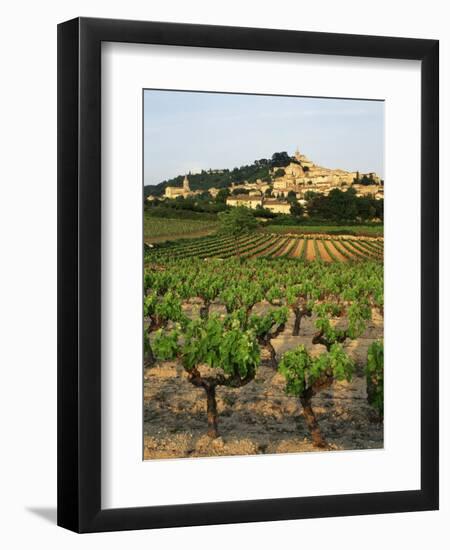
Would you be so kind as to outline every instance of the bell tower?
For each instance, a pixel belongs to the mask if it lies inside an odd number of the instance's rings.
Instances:
[[[189,180],[186,174],[183,181],[183,190],[186,192],[190,192]]]

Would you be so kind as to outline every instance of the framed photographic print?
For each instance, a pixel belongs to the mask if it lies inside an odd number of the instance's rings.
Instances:
[[[58,26],[58,525],[79,532],[89,532],[427,510],[438,509],[438,41],[429,40],[149,22],[77,18]]]

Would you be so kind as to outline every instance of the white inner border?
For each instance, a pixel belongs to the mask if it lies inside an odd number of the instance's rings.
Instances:
[[[163,46],[103,43],[102,51],[102,508],[109,508],[188,503],[420,489],[420,62]],[[385,182],[385,446],[384,450],[292,454],[263,456],[156,460],[142,461],[142,139],[142,88],[152,88],[380,99],[385,99]]]

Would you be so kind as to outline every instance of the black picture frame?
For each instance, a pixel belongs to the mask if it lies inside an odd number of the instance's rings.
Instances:
[[[77,532],[90,532],[249,522],[431,510],[438,509],[439,470],[438,423],[438,164],[439,113],[438,108],[438,74],[439,44],[437,40],[384,37],[153,22],[77,18],[58,25],[58,520],[58,525]],[[176,505],[101,510],[101,148],[101,45],[103,41],[219,48],[417,60],[421,61],[421,484],[421,490]]]

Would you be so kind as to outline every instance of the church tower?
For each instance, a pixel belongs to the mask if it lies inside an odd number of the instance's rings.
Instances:
[[[294,156],[297,161],[300,161],[301,159],[301,154],[297,145],[294,155]]]
[[[186,192],[190,192],[189,180],[186,174],[183,181],[183,190]]]

